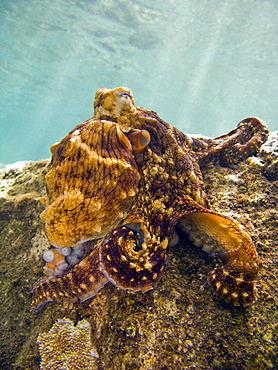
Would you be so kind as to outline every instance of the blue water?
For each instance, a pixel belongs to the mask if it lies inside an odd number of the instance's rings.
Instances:
[[[20,160],[34,160],[50,157],[49,146],[58,141],[72,128],[92,115],[92,103],[96,88],[103,87],[127,86],[133,91],[137,105],[156,110],[161,117],[185,132],[215,136],[230,130],[244,117],[254,115],[264,119],[271,130],[278,130],[278,0],[157,0],[62,0],[56,1],[44,0],[0,0],[0,51],[1,107],[0,164],[10,163]]]

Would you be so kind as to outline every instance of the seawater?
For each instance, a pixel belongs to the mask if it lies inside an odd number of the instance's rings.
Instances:
[[[2,0],[0,4],[0,82],[1,86],[0,161],[1,165],[21,160],[36,160],[50,157],[49,146],[58,141],[72,128],[92,115],[92,103],[96,88],[103,87],[127,86],[133,91],[137,105],[157,111],[160,116],[187,133],[217,136],[235,127],[240,120],[247,116],[257,116],[266,121],[271,130],[277,130],[278,102],[278,0],[225,0],[221,1],[173,0],[73,0],[43,1],[37,0],[21,1]]]

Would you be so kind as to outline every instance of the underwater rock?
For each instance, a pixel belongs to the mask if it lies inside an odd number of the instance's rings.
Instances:
[[[1,283],[0,287],[1,303],[0,332],[1,338],[0,369],[39,369],[40,359],[37,343],[38,335],[49,331],[57,319],[68,318],[78,325],[85,317],[91,326],[91,342],[96,346],[99,357],[99,369],[231,369],[274,369],[278,367],[277,353],[278,313],[277,309],[278,283],[277,254],[278,227],[277,206],[277,179],[269,179],[264,173],[265,166],[270,167],[277,159],[277,135],[271,134],[268,141],[262,147],[257,156],[230,167],[214,166],[202,169],[208,197],[213,209],[236,219],[246,227],[256,246],[260,260],[257,303],[244,309],[233,307],[211,293],[207,284],[207,275],[216,262],[204,252],[194,246],[183,236],[177,245],[170,247],[164,276],[159,280],[156,289],[145,293],[131,293],[115,289],[111,284],[107,284],[97,296],[83,303],[69,306],[50,302],[43,311],[37,315],[30,314],[31,291],[35,281],[41,277],[43,264],[42,253],[50,247],[43,233],[39,215],[44,210],[39,198],[46,192],[44,178],[48,161],[28,162],[22,167],[6,168],[0,171],[0,275]]]
[[[263,150],[264,155],[263,160],[264,158],[263,174],[269,181],[273,181],[278,179],[278,144],[277,146],[278,140],[278,131],[274,132],[272,132],[270,137],[266,144],[264,145]]]

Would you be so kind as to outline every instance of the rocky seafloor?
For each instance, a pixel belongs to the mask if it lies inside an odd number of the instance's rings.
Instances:
[[[48,160],[15,164],[0,171],[0,288],[1,302],[0,326],[1,344],[0,369],[108,369],[124,370],[139,369],[220,369],[278,369],[278,296],[278,247],[277,243],[278,217],[277,211],[278,159],[278,132],[272,134],[257,156],[248,159],[229,169],[215,165],[202,169],[212,209],[231,216],[245,225],[253,239],[260,257],[260,268],[258,284],[258,301],[248,308],[236,308],[226,303],[212,292],[207,283],[207,275],[215,265],[214,259],[182,237],[177,245],[169,249],[168,260],[164,275],[158,282],[156,289],[145,293],[131,293],[117,289],[109,283],[93,298],[81,304],[70,306],[49,302],[37,315],[30,313],[31,292],[36,280],[42,277],[42,252],[48,248],[48,243],[43,233],[39,214],[44,209],[39,199],[45,192],[44,176]]]

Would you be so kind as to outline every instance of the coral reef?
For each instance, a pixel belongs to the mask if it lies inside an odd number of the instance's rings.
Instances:
[[[245,309],[233,307],[211,293],[207,286],[207,273],[214,267],[214,261],[184,238],[175,246],[169,248],[168,257],[164,275],[159,279],[157,289],[144,293],[129,293],[118,290],[108,283],[97,296],[81,304],[76,303],[69,307],[59,304],[49,303],[43,312],[37,315],[30,314],[31,290],[36,280],[40,278],[43,265],[42,254],[49,246],[43,233],[39,215],[44,209],[39,199],[45,192],[44,178],[48,161],[30,162],[23,167],[6,168],[0,172],[1,189],[0,206],[0,294],[1,298],[0,337],[0,368],[4,370],[39,370],[40,358],[36,343],[38,335],[48,331],[57,320],[65,317],[77,324],[85,318],[91,325],[91,341],[97,349],[99,369],[112,370],[122,369],[165,370],[193,369],[218,370],[232,369],[239,370],[266,370],[278,368],[277,352],[278,314],[277,308],[278,286],[277,252],[278,228],[277,205],[278,192],[277,169],[273,164],[277,161],[278,140],[277,133],[272,133],[267,143],[263,145],[258,155],[231,167],[214,166],[202,169],[208,197],[215,210],[235,218],[247,228],[256,246],[260,260],[258,283],[258,301]],[[264,172],[271,167],[271,176]]]
[[[75,326],[72,320],[64,318],[57,321],[48,332],[39,335],[37,341],[39,345],[39,350],[41,357],[40,369],[43,370],[94,370],[98,370],[97,361],[98,355],[91,342],[91,327],[89,322],[84,319]]]

